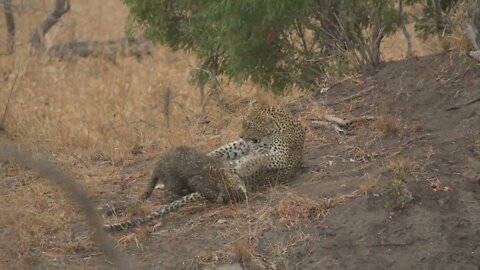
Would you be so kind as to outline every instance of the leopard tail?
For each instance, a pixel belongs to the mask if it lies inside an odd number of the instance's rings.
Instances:
[[[163,206],[158,210],[147,215],[142,217],[136,217],[129,220],[118,223],[108,225],[104,225],[104,229],[109,232],[118,232],[130,229],[142,224],[144,224],[162,217],[188,204],[194,202],[205,200],[204,196],[197,192],[185,196],[179,199],[174,201],[167,205]]]

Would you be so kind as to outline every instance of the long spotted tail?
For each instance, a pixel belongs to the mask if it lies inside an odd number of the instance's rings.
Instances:
[[[104,229],[109,232],[117,232],[127,230],[135,227],[139,225],[147,223],[154,220],[162,217],[173,211],[178,209],[188,204],[193,202],[205,200],[204,196],[197,192],[185,196],[177,200],[176,200],[165,206],[163,206],[158,210],[147,215],[142,217],[138,217],[122,222],[108,225],[104,225]]]

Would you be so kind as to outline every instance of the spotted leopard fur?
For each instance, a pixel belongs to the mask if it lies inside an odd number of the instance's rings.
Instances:
[[[270,147],[270,140],[267,138],[262,138],[259,140],[255,140],[257,139],[247,141],[241,138],[235,141],[225,144],[210,152],[206,155],[215,158],[219,160],[237,160],[250,156],[262,153],[266,153]]]
[[[239,184],[242,188],[242,193],[233,195],[227,190],[227,194],[221,191],[219,193],[213,192],[209,189],[201,189],[198,191],[184,196],[176,200],[145,216],[141,217],[135,217],[126,221],[120,222],[115,224],[105,225],[104,229],[109,232],[117,232],[124,231],[160,218],[174,211],[194,202],[203,201],[207,201],[215,203],[223,203],[236,202],[242,200],[246,197],[246,190],[244,187],[243,183]],[[201,177],[195,177],[190,180],[200,183],[206,181]],[[237,190],[240,186],[236,186]],[[200,185],[204,187],[204,184]]]
[[[208,156],[232,161],[229,166],[233,166],[233,174],[238,175],[248,191],[253,191],[277,184],[290,182],[300,167],[302,161],[305,136],[305,132],[300,122],[282,109],[277,107],[260,107],[256,106],[243,121],[240,139],[216,149],[208,154]],[[195,192],[179,199],[151,214],[143,218],[139,218],[105,227],[108,231],[121,231],[159,218],[184,205],[194,201],[207,199],[205,195],[199,192]],[[200,177],[196,181],[204,181]]]
[[[140,202],[144,202],[151,194],[159,181],[163,186],[166,201],[171,202],[184,196],[202,189],[205,195],[212,194],[211,197],[228,191],[235,189],[235,185],[239,185],[240,180],[234,179],[239,177],[229,173],[227,165],[222,161],[202,153],[193,147],[184,146],[180,146],[163,153],[156,164],[149,182],[145,190],[140,198]],[[197,179],[200,175],[207,182],[193,181],[192,179]]]
[[[147,215],[142,217],[138,217],[122,222],[114,224],[104,226],[104,229],[109,232],[118,232],[131,229],[139,225],[147,223],[160,218],[186,205],[194,202],[201,201],[207,199],[199,193],[195,192],[182,197],[179,199],[174,201],[167,205],[162,207],[158,210]]]
[[[242,128],[240,138],[246,142],[268,142],[263,150],[256,154],[248,155],[240,162],[235,165],[235,171],[245,183],[246,187],[248,191],[255,191],[270,186],[278,184],[282,184],[290,182],[300,167],[302,162],[305,137],[305,131],[300,121],[289,114],[283,108],[270,106],[260,106],[256,105],[245,118],[242,123]]]
[[[126,230],[161,217],[191,202],[201,200],[207,201],[213,203],[229,203],[239,201],[245,199],[246,195],[246,189],[244,184],[240,177],[233,172],[233,168],[230,165],[201,153],[192,147],[181,146],[170,150],[163,154],[157,163],[149,183],[145,191],[141,197],[141,202],[149,197],[152,192],[154,187],[159,180],[164,180],[166,188],[165,192],[167,197],[169,204],[150,214],[143,217],[139,217],[112,225],[106,225],[105,230],[112,232]]]

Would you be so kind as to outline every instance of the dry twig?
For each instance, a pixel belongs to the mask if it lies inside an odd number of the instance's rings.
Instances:
[[[4,130],[4,124],[6,117],[13,92],[16,85],[17,80],[19,76],[19,73],[17,72],[14,78],[14,80],[10,89],[10,92],[7,101],[7,105],[6,103],[5,109],[0,122],[0,130]]]
[[[358,117],[350,119],[343,119],[332,115],[326,114],[323,116],[323,120],[315,120],[311,122],[312,126],[315,127],[330,127],[334,129],[338,134],[344,134],[342,135],[348,134],[348,132],[352,124],[351,123],[368,120],[366,121],[374,120],[377,118],[373,116],[366,116]]]
[[[171,98],[171,91],[169,87],[167,87],[164,89],[163,102],[163,107],[164,125],[165,127],[169,128],[169,110]]]
[[[464,106],[470,105],[472,104],[480,101],[480,96],[478,97],[477,97],[470,101],[465,103],[453,106],[446,109],[446,111],[450,111],[459,109]]]

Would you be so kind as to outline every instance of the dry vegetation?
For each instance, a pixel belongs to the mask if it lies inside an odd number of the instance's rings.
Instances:
[[[238,115],[226,112],[212,102],[208,104],[206,117],[197,117],[201,109],[199,91],[188,84],[188,72],[195,64],[195,57],[161,47],[156,48],[152,57],[146,57],[140,62],[133,58],[118,58],[116,63],[103,59],[76,58],[66,61],[53,60],[43,56],[30,54],[29,37],[34,27],[50,9],[50,1],[34,1],[17,18],[17,52],[10,56],[0,56],[0,75],[3,82],[0,88],[0,110],[4,110],[14,78],[18,77],[6,116],[5,133],[23,148],[38,152],[52,154],[58,164],[80,178],[90,193],[102,195],[112,182],[123,182],[122,177],[140,178],[139,174],[126,176],[117,170],[134,159],[133,149],[140,149],[148,160],[169,147],[184,144],[194,144],[206,150],[235,138],[240,120]],[[73,229],[84,223],[78,211],[58,189],[47,184],[34,173],[16,165],[2,164],[6,169],[0,188],[0,228],[3,235],[0,245],[0,264],[12,268],[38,264],[42,261],[52,261],[61,267],[69,264],[70,258],[80,253],[85,262],[99,254],[95,244],[85,235],[76,235]],[[47,45],[76,40],[122,38],[127,11],[120,2],[111,0],[101,1],[86,0],[72,2],[72,9],[46,37]],[[324,219],[329,207],[357,194],[320,201],[288,193],[281,199],[274,199],[261,209],[220,208],[201,218],[223,222],[229,218],[247,216],[250,221],[239,227],[240,236],[245,229],[250,237],[257,234],[268,224],[270,215],[278,215],[286,226],[294,226],[303,219]],[[241,114],[243,101],[253,97],[272,103],[280,104],[294,100],[299,93],[280,99],[264,93],[251,84],[241,86],[224,84],[224,96],[239,107],[236,114]],[[398,52],[403,52],[403,42],[397,42],[400,35],[384,43],[384,59],[400,59]],[[381,114],[377,121],[377,128],[386,133],[396,133],[399,123],[391,115]],[[167,87],[173,91],[169,110],[169,128],[165,128],[163,97]],[[413,165],[407,160],[397,160],[388,165],[393,170],[411,170]],[[119,238],[119,244],[134,241],[141,248],[142,234],[137,232]],[[415,53],[419,55],[430,53],[438,48],[424,48],[414,43]],[[263,256],[252,251],[238,256],[253,260],[261,260]],[[376,180],[369,179],[358,193],[367,192],[376,184]],[[281,243],[277,247],[279,260],[290,243]],[[223,254],[213,254],[210,260],[197,262],[201,265],[210,263]],[[314,108],[310,114],[318,115],[324,109]],[[302,241],[301,235],[293,243]],[[310,139],[315,140],[314,135],[310,132]],[[227,243],[227,251],[233,243]]]

